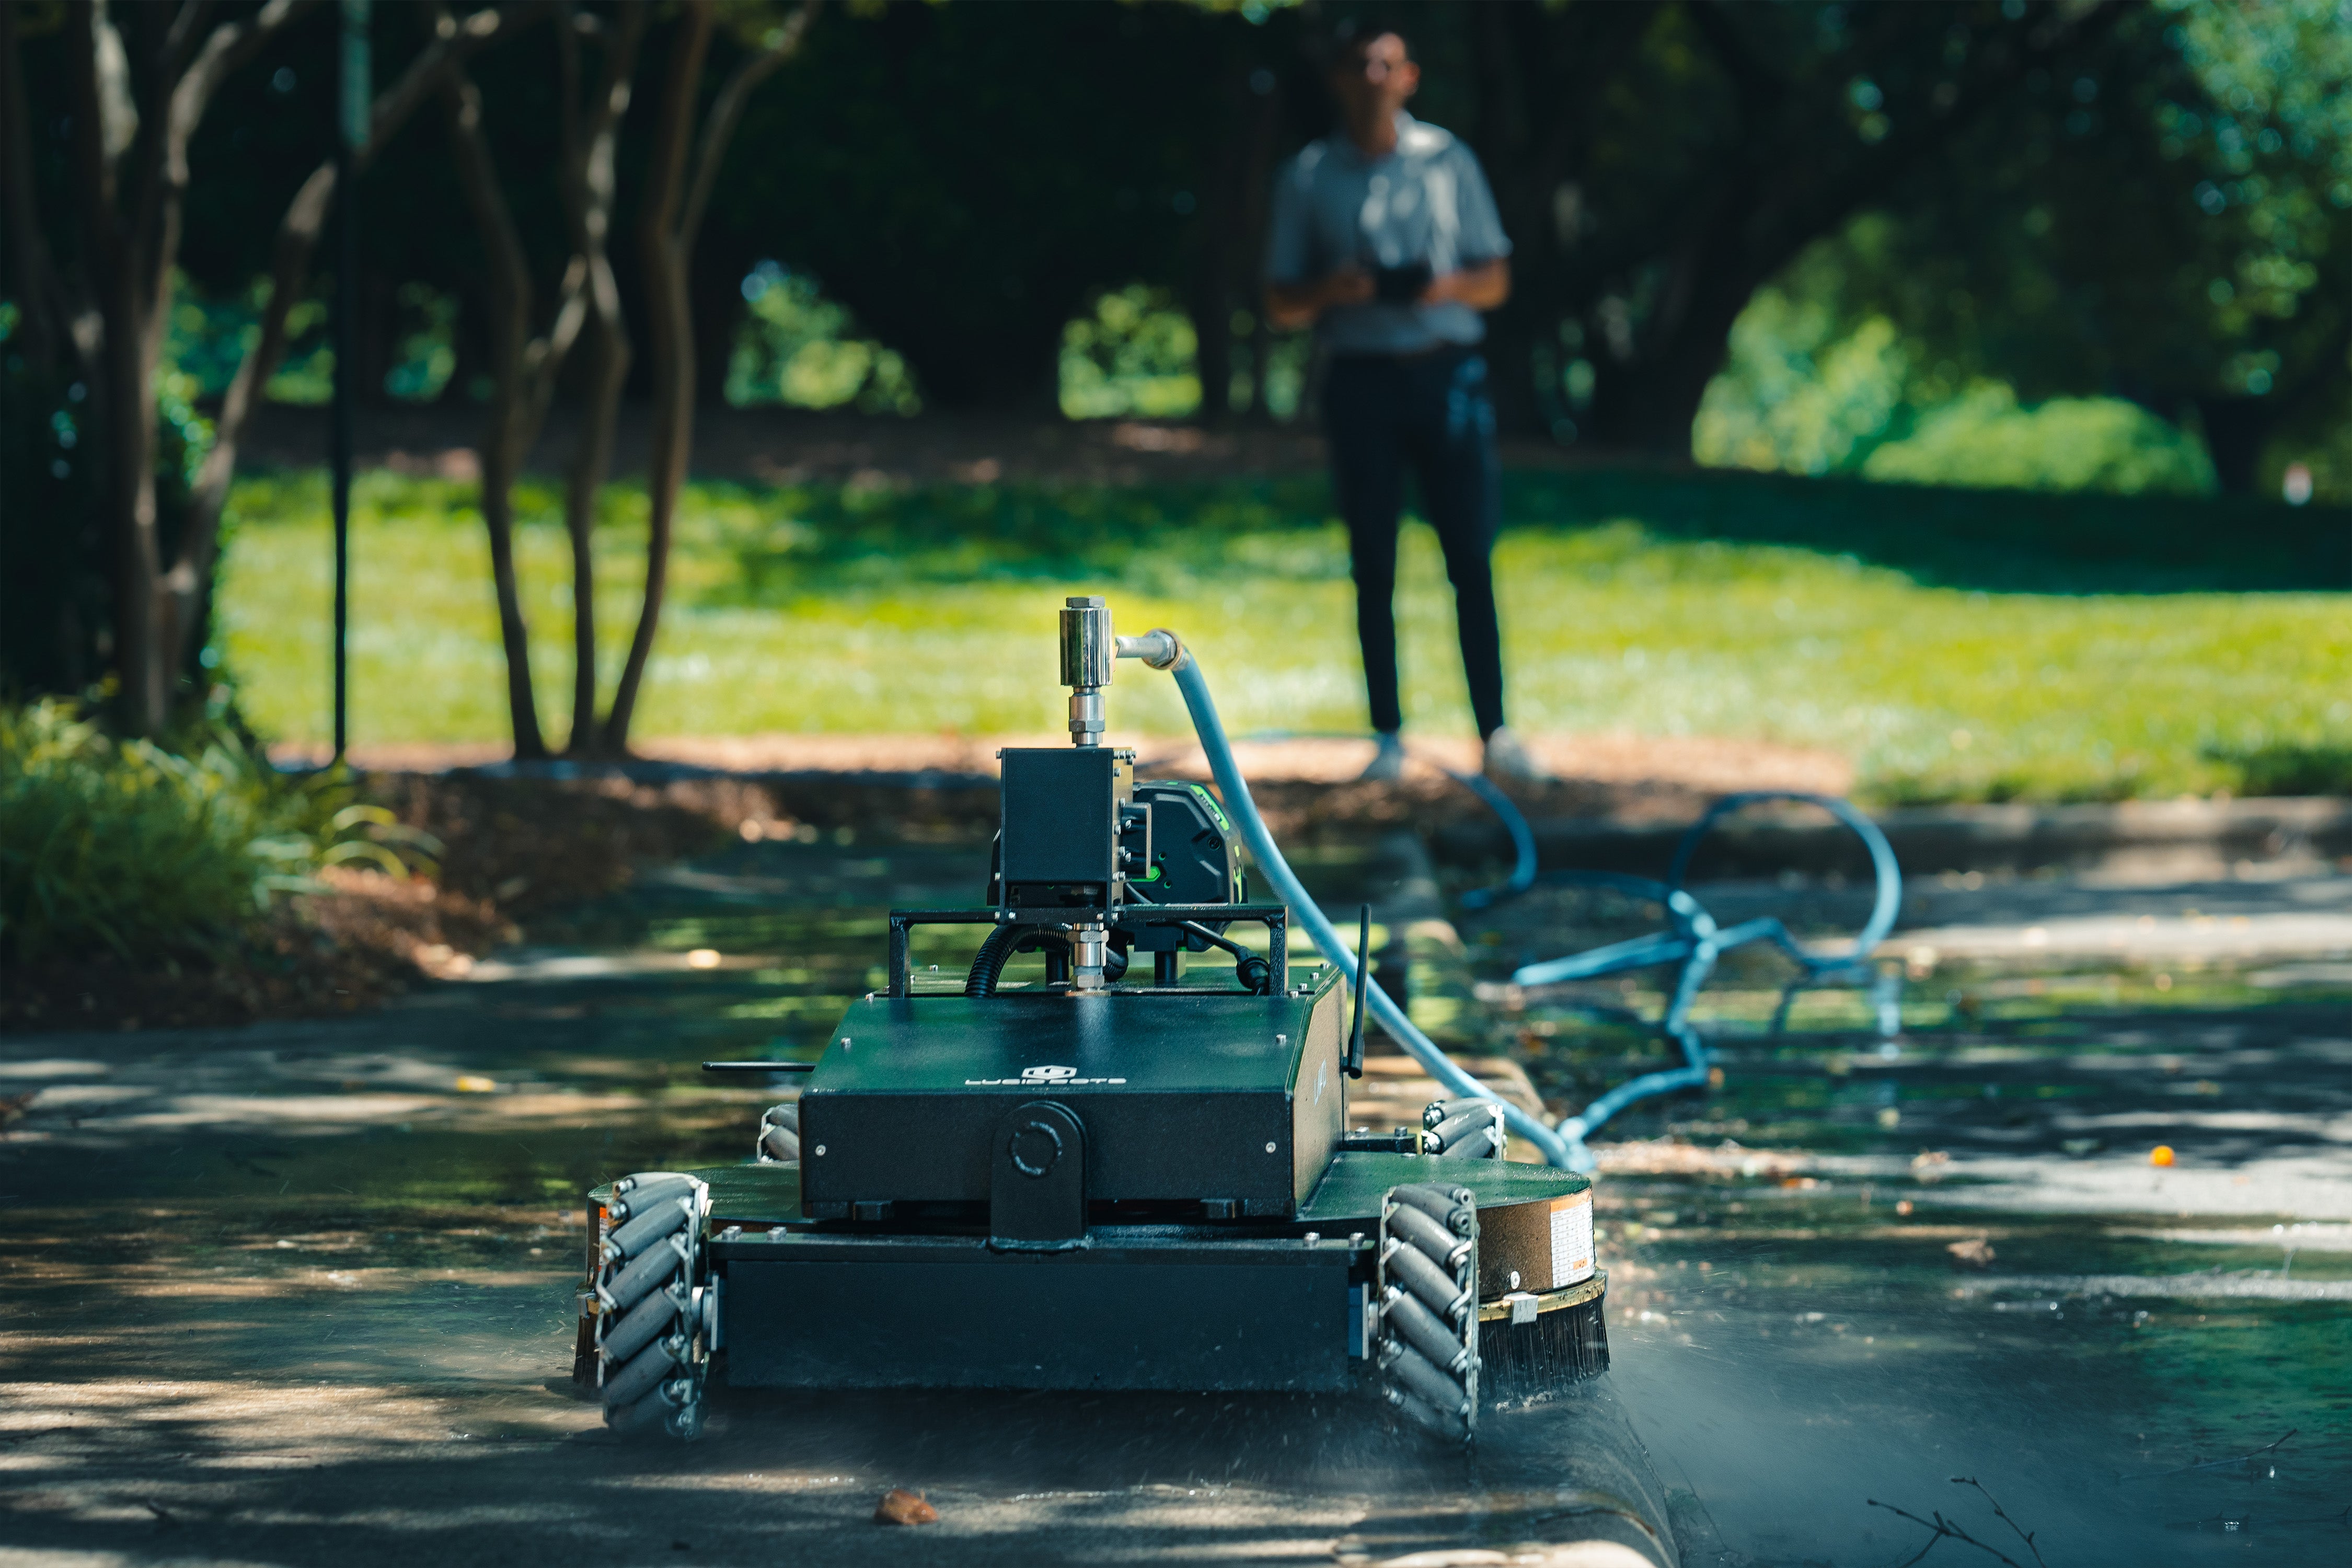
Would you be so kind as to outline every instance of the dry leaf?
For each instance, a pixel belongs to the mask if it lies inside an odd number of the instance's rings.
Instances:
[[[1997,1254],[1985,1237],[1974,1237],[1948,1244],[1947,1250],[1958,1265],[1979,1268],[1988,1268],[1993,1261]]]
[[[935,1522],[939,1518],[938,1511],[919,1493],[894,1488],[883,1496],[874,1516],[876,1522],[908,1525]]]

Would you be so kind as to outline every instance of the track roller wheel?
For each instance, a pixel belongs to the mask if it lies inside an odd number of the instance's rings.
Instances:
[[[606,1425],[618,1432],[661,1427],[676,1437],[691,1440],[701,1431],[703,1386],[709,1350],[715,1348],[716,1299],[703,1279],[703,1234],[709,1206],[709,1187],[697,1178],[673,1173],[646,1173],[614,1183],[595,1275],[597,1381]]]
[[[1376,1363],[1382,1373],[1384,1398],[1400,1412],[1442,1437],[1465,1444],[1475,1440],[1479,1405],[1477,1214],[1474,1194],[1459,1186],[1416,1184],[1391,1188],[1383,1199],[1378,1253]]]
[[[1480,1097],[1430,1103],[1423,1112],[1424,1145],[1429,1152],[1442,1156],[1499,1159],[1507,1157],[1507,1135],[1503,1106],[1495,1100]]]
[[[798,1106],[794,1100],[770,1107],[762,1115],[755,1147],[757,1163],[797,1164],[800,1160]]]

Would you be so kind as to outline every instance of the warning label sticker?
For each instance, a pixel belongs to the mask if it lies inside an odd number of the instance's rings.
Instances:
[[[1590,1278],[1595,1270],[1592,1237],[1592,1210],[1589,1192],[1554,1201],[1550,1214],[1552,1271],[1551,1289],[1560,1289]]]

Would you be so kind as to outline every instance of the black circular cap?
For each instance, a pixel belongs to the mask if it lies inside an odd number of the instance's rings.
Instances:
[[[1064,1145],[1060,1133],[1045,1120],[1031,1120],[1015,1130],[1011,1138],[1010,1155],[1014,1167],[1030,1177],[1043,1177],[1052,1170],[1063,1153]]]

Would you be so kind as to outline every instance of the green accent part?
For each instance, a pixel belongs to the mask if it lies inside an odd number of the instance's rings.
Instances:
[[[1231,826],[1219,803],[1204,785],[1196,783],[1188,784],[1189,789],[1202,804],[1220,831],[1231,833]]]
[[[1160,880],[1162,877],[1162,867],[1156,859],[1147,876],[1140,879],[1144,882],[1148,883]]]

